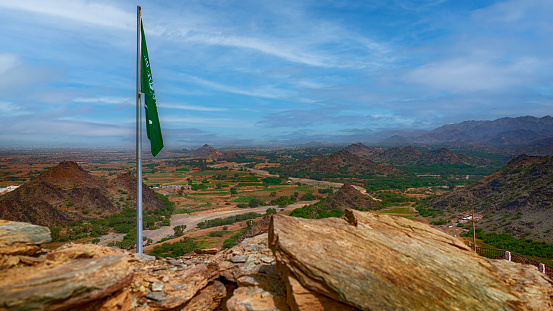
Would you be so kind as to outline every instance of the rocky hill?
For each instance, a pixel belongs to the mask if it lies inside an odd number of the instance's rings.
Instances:
[[[76,163],[71,161],[63,161],[15,190],[0,197],[0,219],[26,222],[51,227],[67,224],[74,220],[90,217],[96,217],[116,213],[124,207],[136,207],[136,177],[130,173],[121,175],[109,182],[101,178],[92,176]],[[149,187],[143,184],[144,209],[155,209],[162,208],[163,204]]]
[[[553,137],[553,117],[547,116],[539,118],[528,116],[513,118],[502,118],[491,121],[467,121],[459,123],[445,125],[435,129],[427,133],[413,137],[408,137],[396,135],[385,140],[384,143],[390,145],[420,144],[435,145],[447,145],[452,144],[459,145],[472,144],[476,143],[495,146],[503,146],[522,145],[544,139]]]
[[[363,194],[358,190],[349,184],[344,184],[338,191],[334,193],[330,196],[324,201],[324,206],[331,209],[339,209],[344,210],[348,208],[364,211],[378,209],[380,206],[379,202],[368,196]]]
[[[380,154],[380,153],[384,152],[384,149],[380,148],[371,148],[361,143],[355,143],[357,144],[352,144],[343,149],[345,150],[360,157],[365,158],[371,158],[371,156]]]
[[[293,165],[287,167],[287,172],[291,172],[301,177],[311,177],[322,174],[351,175],[378,174],[384,175],[398,173],[399,170],[389,165],[379,164],[373,161],[364,159],[343,149],[339,151],[326,156],[319,155],[312,157]]]
[[[216,159],[223,156],[223,154],[211,146],[207,144],[205,144],[205,145],[193,151],[188,155],[193,158],[208,159]]]
[[[486,231],[503,232],[509,233],[516,237],[527,237],[537,241],[553,242],[553,236],[549,233],[553,228],[553,157],[543,157],[522,155],[510,161],[505,167],[486,177],[466,187],[457,189],[445,195],[437,197],[430,201],[429,206],[450,211],[451,213],[466,212],[474,205],[476,212],[485,215],[483,220],[477,225]]]

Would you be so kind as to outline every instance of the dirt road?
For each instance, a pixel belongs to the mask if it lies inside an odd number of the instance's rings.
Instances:
[[[222,218],[250,212],[255,212],[263,214],[269,208],[273,208],[280,210],[278,206],[263,206],[255,208],[234,208],[230,210],[222,211],[218,211],[211,213],[206,213],[194,215],[188,214],[179,214],[171,216],[171,225],[162,227],[156,230],[143,230],[143,236],[152,239],[154,243],[162,239],[162,238],[172,236],[174,233],[173,226],[186,225],[184,232],[196,228],[197,224],[204,221],[218,218]],[[284,210],[292,210],[306,205],[314,203],[318,201],[304,201],[295,203],[285,207]]]

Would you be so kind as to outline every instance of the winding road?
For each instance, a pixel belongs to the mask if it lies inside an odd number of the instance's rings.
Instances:
[[[181,225],[186,225],[184,232],[194,229],[198,223],[208,220],[227,217],[250,212],[255,212],[264,214],[268,208],[273,208],[280,210],[279,206],[273,205],[269,206],[262,206],[254,208],[233,208],[226,210],[213,210],[212,212],[206,211],[195,214],[177,214],[171,216],[171,226],[164,226],[156,230],[143,230],[143,236],[152,239],[155,244],[163,238],[173,236],[174,232],[173,227]],[[125,234],[117,233],[111,233],[101,237],[101,242],[98,244],[105,245],[112,241],[121,241]],[[287,206],[283,209],[287,210],[291,210],[315,203],[318,201],[302,201]]]

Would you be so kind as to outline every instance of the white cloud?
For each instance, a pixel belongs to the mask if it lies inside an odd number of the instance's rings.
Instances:
[[[262,87],[255,90],[246,90],[206,80],[199,77],[185,74],[181,74],[182,77],[188,80],[203,86],[206,87],[226,92],[243,95],[256,97],[271,98],[285,98],[291,96],[291,92],[269,86]]]
[[[248,121],[223,118],[212,118],[190,117],[180,117],[176,116],[166,117],[161,116],[160,119],[160,124],[169,123],[177,123],[181,125],[195,124],[196,126],[200,125],[212,127],[231,128],[241,128],[254,127]]]
[[[109,104],[114,104],[121,105],[119,104],[131,105],[135,105],[136,103],[135,99],[134,98],[124,97],[115,97],[104,96],[100,97],[96,97],[84,98],[80,97],[73,100],[74,102],[85,103]]]
[[[406,81],[416,84],[422,84],[431,89],[455,93],[469,91],[492,90],[504,89],[516,85],[524,84],[528,82],[528,74],[532,73],[539,66],[539,62],[531,58],[525,58],[515,61],[505,62],[469,57],[461,58],[451,59],[430,63],[419,67],[406,74]]]
[[[174,104],[158,103],[157,106],[159,107],[173,109],[187,110],[200,111],[226,111],[229,110],[225,108],[211,107],[207,107],[191,105],[183,104]]]
[[[0,91],[7,92],[14,91],[20,88],[30,85],[35,84],[40,81],[56,76],[55,73],[43,67],[29,65],[23,61],[19,55],[11,53],[0,53]]]
[[[0,115],[3,117],[12,117],[17,116],[28,115],[31,113],[23,111],[22,112],[21,108],[14,104],[10,102],[0,101]]]
[[[91,24],[110,28],[129,29],[136,29],[136,15],[129,13],[109,4],[80,0],[61,0],[53,1],[31,0],[0,0],[0,8],[16,10],[39,14],[48,15],[53,17],[67,19],[82,23]]]

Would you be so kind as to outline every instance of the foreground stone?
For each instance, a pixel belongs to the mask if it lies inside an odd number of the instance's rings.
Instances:
[[[293,310],[318,310],[331,309],[322,302],[315,302],[310,298],[304,303],[298,297],[307,297],[303,289],[310,290],[313,297],[320,295],[362,310],[545,310],[531,305],[517,293],[517,286],[512,287],[497,274],[497,269],[485,259],[477,255],[460,241],[429,226],[402,218],[380,214],[360,212],[347,209],[346,220],[329,218],[320,220],[302,219],[279,215],[274,215],[269,232],[269,244],[277,259],[277,269],[282,279],[287,280],[288,301]],[[541,291],[532,296],[546,306],[550,299],[551,281],[544,274],[532,276],[540,280]],[[521,270],[535,270],[535,267],[525,266]]]
[[[254,237],[246,239],[239,244],[232,248],[218,253],[213,259],[219,266],[220,274],[229,281],[237,283],[238,288],[234,290],[233,295],[226,303],[226,307],[229,311],[258,310],[287,310],[285,286],[278,274],[276,270],[275,261],[272,251],[268,247],[268,234],[264,233]]]
[[[123,254],[103,257],[79,260],[63,265],[55,266],[54,268],[35,271],[31,268],[25,269],[14,269],[0,281],[0,309],[29,310],[38,309],[71,309],[108,296],[131,283],[133,277],[131,267]]]
[[[51,240],[50,230],[46,227],[20,222],[15,222],[3,220],[0,220],[0,255],[32,255],[41,251],[40,244],[50,242]]]

